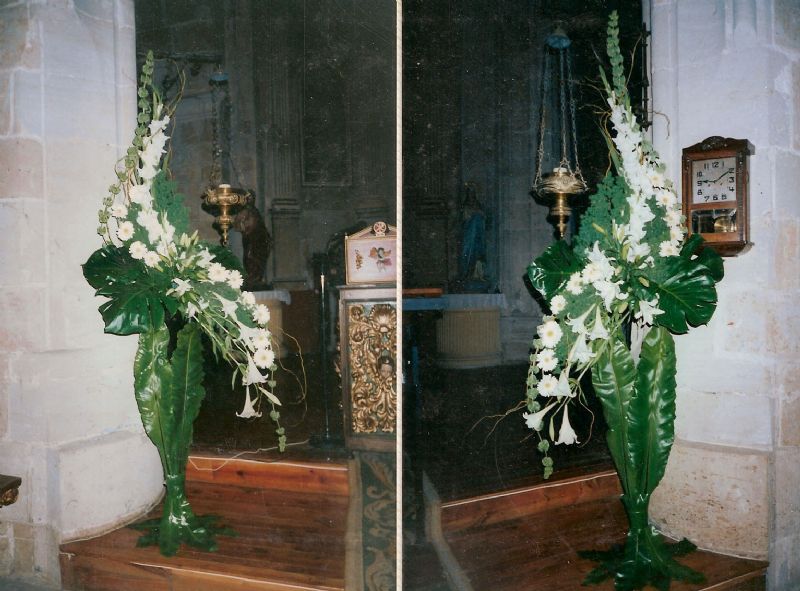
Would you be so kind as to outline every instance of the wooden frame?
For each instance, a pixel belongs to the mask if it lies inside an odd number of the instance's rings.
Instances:
[[[351,285],[363,285],[392,284],[396,283],[397,269],[397,232],[395,227],[382,222],[377,222],[371,226],[345,238],[346,272],[346,284]]]
[[[706,241],[707,245],[723,256],[734,256],[745,252],[751,245],[749,238],[749,181],[748,156],[754,153],[753,145],[747,140],[713,136],[683,150],[682,159],[682,206],[686,221],[689,236],[694,233],[700,234]],[[735,202],[711,203],[693,203],[693,177],[692,169],[694,163],[709,160],[718,160],[725,158],[735,158]],[[715,216],[716,212],[733,210],[731,217],[735,219],[735,224],[732,228],[718,222],[724,215]],[[702,217],[707,217],[713,227],[702,227]]]

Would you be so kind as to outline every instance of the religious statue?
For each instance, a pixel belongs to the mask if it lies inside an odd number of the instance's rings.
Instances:
[[[242,234],[243,262],[245,273],[243,288],[248,291],[260,291],[270,289],[265,278],[267,259],[270,253],[273,241],[266,227],[265,221],[257,208],[253,205],[248,205],[235,216],[233,223],[233,228]]]
[[[486,236],[486,215],[478,198],[475,186],[471,183],[465,183],[464,187],[465,193],[462,212],[461,238],[459,256],[459,285],[462,290],[468,292],[487,292],[489,287],[489,282],[485,274],[485,269],[487,253]]]

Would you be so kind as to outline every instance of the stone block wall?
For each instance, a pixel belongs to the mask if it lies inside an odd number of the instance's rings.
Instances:
[[[648,5],[652,27],[652,99],[655,112],[654,141],[673,179],[679,179],[681,149],[712,135],[749,139],[756,149],[750,159],[751,251],[726,261],[726,276],[719,287],[719,307],[710,325],[676,339],[678,351],[678,410],[675,445],[666,476],[653,498],[653,514],[665,533],[688,537],[702,547],[739,555],[770,559],[769,589],[787,589],[800,587],[798,511],[800,507],[800,439],[798,435],[800,388],[797,355],[800,345],[800,319],[796,304],[800,295],[800,211],[797,191],[800,181],[800,9],[794,0],[702,0],[694,2],[655,0]]]
[[[134,4],[131,0],[87,1],[30,0],[0,3],[0,254],[0,458],[0,472],[23,478],[18,502],[0,510],[0,574],[58,583],[58,544],[67,539],[94,534],[138,515],[155,501],[161,492],[161,472],[157,454],[143,432],[132,393],[132,362],[136,339],[104,335],[93,292],[82,277],[80,265],[101,242],[95,232],[97,210],[108,186],[114,181],[113,167],[132,137],[135,118]]]

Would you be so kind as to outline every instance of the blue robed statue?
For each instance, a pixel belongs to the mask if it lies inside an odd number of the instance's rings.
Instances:
[[[487,292],[490,284],[485,275],[485,268],[487,255],[486,232],[486,215],[478,198],[474,185],[468,183],[464,185],[465,195],[462,211],[461,243],[459,257],[459,283],[462,290],[469,292]]]

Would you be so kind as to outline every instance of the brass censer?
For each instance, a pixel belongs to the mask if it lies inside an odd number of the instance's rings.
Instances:
[[[239,188],[234,188],[227,184],[220,184],[215,187],[209,187],[203,195],[204,208],[215,216],[214,223],[221,235],[221,245],[226,246],[228,242],[228,232],[233,222],[234,216],[244,207],[252,203],[253,197],[249,191]]]

